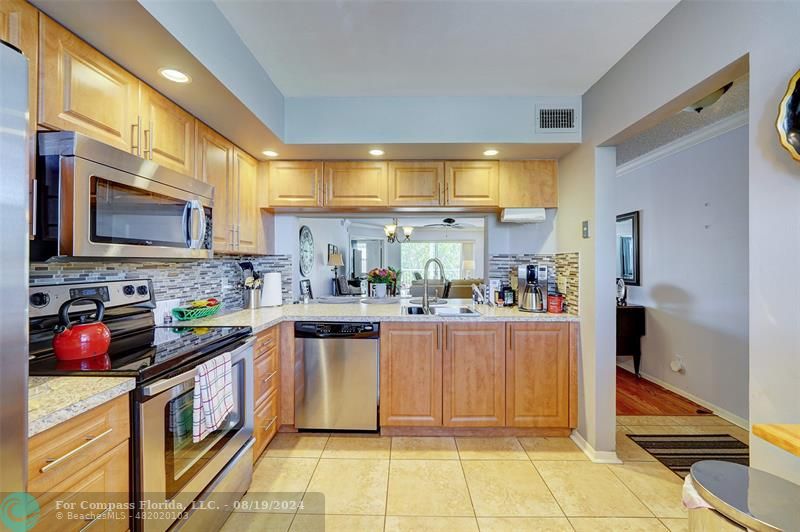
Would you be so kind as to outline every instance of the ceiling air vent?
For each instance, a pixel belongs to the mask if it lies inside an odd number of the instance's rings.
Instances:
[[[577,132],[576,121],[576,108],[568,107],[536,106],[536,133],[550,133],[573,132]]]

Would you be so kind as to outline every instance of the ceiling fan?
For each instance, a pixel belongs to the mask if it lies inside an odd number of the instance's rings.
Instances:
[[[466,228],[475,227],[471,224],[465,224],[457,222],[454,218],[443,218],[442,223],[427,224],[423,227],[443,227],[447,229],[462,229]]]

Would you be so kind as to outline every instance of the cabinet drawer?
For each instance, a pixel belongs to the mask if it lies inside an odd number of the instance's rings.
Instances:
[[[276,433],[279,425],[278,416],[278,400],[279,394],[273,393],[262,405],[257,408],[255,412],[254,433],[255,438],[254,451],[254,460],[258,458],[263,452]]]
[[[277,360],[277,350],[273,350],[267,355],[257,358],[254,364],[255,371],[254,396],[256,405],[261,403],[278,389],[280,381],[279,370]]]
[[[55,490],[46,494],[35,494],[41,506],[41,516],[36,530],[57,530],[61,532],[87,530],[124,531],[129,529],[129,515],[123,506],[129,502],[129,458],[128,441],[126,440],[94,461],[92,465],[57,486]],[[74,505],[74,518],[70,519],[70,512],[64,512],[67,504]]]
[[[28,492],[43,492],[50,491],[57,485],[95,462],[103,455],[130,437],[130,431],[128,395],[113,400],[32,437],[29,441]]]
[[[261,332],[257,335],[254,350],[256,358],[265,353],[272,348],[277,346],[278,342],[278,327],[276,326]]]

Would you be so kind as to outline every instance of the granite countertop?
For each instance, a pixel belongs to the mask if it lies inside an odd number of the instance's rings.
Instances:
[[[135,379],[130,377],[78,377],[29,377],[28,382],[28,437],[33,436],[86,411],[127,393],[135,387]]]
[[[340,321],[363,320],[386,322],[406,321],[410,322],[493,321],[537,321],[580,322],[579,316],[569,314],[532,313],[519,311],[517,307],[493,307],[485,305],[475,305],[474,309],[481,315],[404,315],[402,309],[406,302],[390,304],[368,304],[358,303],[336,304],[325,304],[313,303],[260,308],[253,310],[236,311],[187,322],[181,322],[182,325],[203,326],[250,326],[256,333],[284,321]],[[447,306],[471,306],[471,300],[454,300],[450,299]]]

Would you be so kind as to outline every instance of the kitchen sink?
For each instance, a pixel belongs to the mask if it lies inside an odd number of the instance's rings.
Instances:
[[[480,315],[480,313],[468,307],[440,306],[436,307],[431,307],[428,314],[444,316],[461,316]],[[421,306],[408,306],[403,308],[403,313],[407,315],[422,315],[426,314]]]

